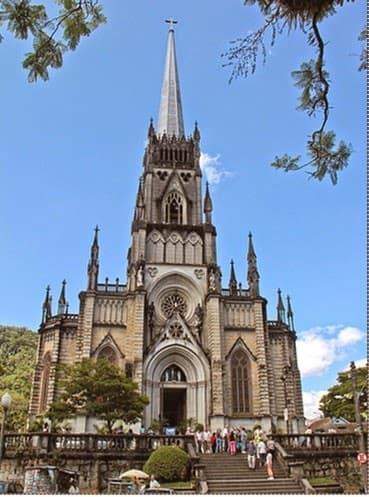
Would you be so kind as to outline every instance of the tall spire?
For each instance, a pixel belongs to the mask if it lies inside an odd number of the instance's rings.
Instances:
[[[247,258],[248,266],[247,278],[249,287],[249,293],[251,297],[255,297],[259,296],[259,274],[257,268],[257,259],[253,245],[252,239],[252,235],[253,234],[249,233],[249,242]]]
[[[174,24],[178,22],[172,19],[165,20],[170,24],[163,81],[162,87],[158,126],[158,134],[161,135],[165,133],[169,136],[175,135],[180,138],[184,133],[184,128],[182,108],[180,89],[176,57],[174,34]]]
[[[95,228],[95,234],[93,242],[91,249],[91,255],[90,260],[88,266],[88,290],[95,290],[97,286],[98,277],[99,263],[99,256],[98,233],[99,229],[97,225]]]
[[[280,289],[278,289],[278,294],[277,313],[277,321],[283,323],[285,323],[285,309],[282,298]]]
[[[236,276],[235,277],[234,263],[233,259],[231,259],[230,264],[231,264],[230,277],[229,285],[230,295],[232,296],[237,295],[237,289],[238,291]]]

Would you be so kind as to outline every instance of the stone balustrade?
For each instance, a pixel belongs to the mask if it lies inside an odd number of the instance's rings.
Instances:
[[[112,454],[130,451],[147,453],[161,446],[175,445],[187,450],[187,444],[193,442],[193,436],[189,435],[175,435],[171,436],[157,435],[135,434],[131,436],[124,434],[110,435],[88,434],[58,433],[49,433],[42,432],[38,433],[6,433],[4,439],[4,457],[13,457],[21,453],[29,453],[30,455],[40,453],[58,452],[71,453],[108,453]]]
[[[286,451],[319,450],[327,450],[331,451],[340,450],[359,450],[359,434],[353,433],[338,434],[336,433],[314,433],[312,434],[282,434],[274,435],[274,440],[280,444]]]

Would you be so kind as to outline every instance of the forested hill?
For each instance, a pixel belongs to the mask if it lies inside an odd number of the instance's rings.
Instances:
[[[13,400],[8,419],[8,430],[23,431],[26,427],[26,421],[34,366],[36,355],[38,337],[37,333],[25,328],[0,325],[0,397],[6,390],[10,393]]]

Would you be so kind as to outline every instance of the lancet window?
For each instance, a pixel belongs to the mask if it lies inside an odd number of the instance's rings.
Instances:
[[[100,351],[97,358],[98,360],[103,359],[105,359],[112,363],[116,363],[117,361],[117,357],[115,352],[112,347],[108,346],[106,346]]]
[[[246,354],[242,349],[238,349],[231,355],[231,373],[232,395],[232,404],[233,414],[242,414],[250,412],[249,378],[249,362]]]
[[[42,413],[47,409],[48,393],[50,375],[51,365],[51,358],[50,353],[47,353],[43,360],[43,368],[41,380],[40,403],[40,413]]]
[[[165,223],[183,224],[183,204],[181,196],[177,192],[173,192],[168,195],[165,206]]]

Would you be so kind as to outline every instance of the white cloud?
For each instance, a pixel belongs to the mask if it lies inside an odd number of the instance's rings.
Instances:
[[[357,328],[353,327],[346,327],[340,331],[337,338],[337,342],[339,346],[343,346],[350,345],[359,341],[360,341],[363,336],[363,332]]]
[[[307,419],[312,419],[320,417],[322,413],[319,409],[319,404],[321,397],[327,393],[327,391],[322,390],[318,391],[306,391],[302,392],[304,409],[304,414]]]
[[[206,176],[207,180],[210,185],[219,184],[223,179],[232,175],[232,173],[228,171],[221,169],[220,155],[212,156],[204,152],[201,152],[200,161],[200,166]]]
[[[300,371],[303,376],[320,376],[326,372],[336,359],[342,359],[345,355],[345,347],[353,345],[364,338],[364,332],[354,326],[332,325],[325,327],[315,327],[302,332],[296,345]]]

